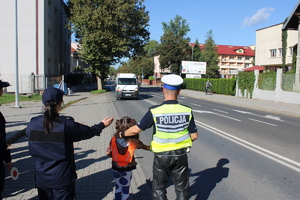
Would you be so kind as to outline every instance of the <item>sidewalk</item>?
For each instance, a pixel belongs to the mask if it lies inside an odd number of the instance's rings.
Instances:
[[[42,102],[20,102],[21,108],[14,108],[14,104],[5,104],[0,107],[1,111],[6,118],[7,122],[7,128],[8,142],[12,143],[10,147],[14,166],[17,167],[20,173],[18,180],[14,181],[10,178],[10,174],[6,173],[7,176],[4,190],[2,194],[4,199],[11,200],[20,200],[37,199],[37,192],[34,188],[34,162],[28,151],[28,142],[26,137],[20,134],[20,130],[24,129],[31,118],[41,113]],[[108,145],[111,137],[115,131],[115,123],[113,122],[111,126],[105,128],[99,137],[96,136],[90,139],[74,143],[76,164],[78,177],[76,184],[77,199],[83,200],[102,199],[112,200],[114,195],[113,193],[114,183],[113,177],[111,171],[111,159],[106,156],[106,148]],[[92,95],[87,92],[80,92],[64,97],[65,104],[72,101],[84,99],[64,109],[60,114],[72,116],[76,121],[84,124],[91,125],[98,123],[106,116],[113,117],[117,120],[119,117],[114,107],[109,93],[100,94],[96,95]],[[133,177],[131,187],[131,200],[149,199],[151,196],[151,191],[150,187],[140,166],[138,164],[136,169],[133,173]]]

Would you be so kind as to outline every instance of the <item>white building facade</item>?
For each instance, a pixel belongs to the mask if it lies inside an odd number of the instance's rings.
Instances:
[[[19,88],[19,93],[30,93],[37,90],[43,90],[48,87],[58,83],[62,80],[62,75],[70,73],[70,46],[71,38],[70,31],[66,28],[69,24],[64,14],[64,0],[28,0],[24,1],[20,0],[14,1],[0,0],[0,30],[1,46],[0,79],[10,82],[12,86],[7,88],[9,92],[14,92],[16,84],[16,66],[18,66]],[[32,85],[32,78],[31,74],[34,74],[35,81]]]
[[[283,23],[281,23],[276,25],[257,30],[256,31],[256,40],[255,63],[257,65],[264,66],[270,69],[275,69],[282,66],[282,33]],[[288,30],[287,33],[288,34],[287,38],[286,61],[286,66],[292,66],[292,60],[293,50],[294,46],[298,43],[298,31],[294,30]]]

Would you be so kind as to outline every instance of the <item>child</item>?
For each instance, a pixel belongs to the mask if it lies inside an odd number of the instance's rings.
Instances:
[[[116,132],[112,138],[106,152],[108,156],[112,157],[112,168],[113,174],[115,181],[115,200],[125,200],[129,198],[129,192],[130,184],[132,176],[132,170],[136,168],[136,164],[134,154],[135,149],[139,149],[150,150],[149,146],[143,144],[139,139],[139,135],[129,137],[121,138],[119,134],[122,131],[124,131],[133,126],[137,124],[135,120],[127,116],[126,116],[116,121]]]

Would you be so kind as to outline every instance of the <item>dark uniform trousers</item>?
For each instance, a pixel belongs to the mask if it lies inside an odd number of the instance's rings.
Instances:
[[[189,200],[189,189],[188,168],[188,164],[187,153],[186,148],[177,150],[158,153],[155,153],[153,166],[152,197],[155,200],[167,200],[166,189],[168,181],[170,174],[172,174],[172,178],[175,188],[175,192],[178,200]]]
[[[4,162],[0,162],[0,200],[2,200],[2,194],[1,194],[4,188],[5,174],[5,167],[3,163]]]
[[[41,188],[38,188],[38,196],[40,200],[74,200],[76,199],[75,186],[75,182],[66,187],[61,189]]]

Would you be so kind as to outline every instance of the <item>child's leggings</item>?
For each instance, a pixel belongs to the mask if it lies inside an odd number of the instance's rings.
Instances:
[[[115,200],[127,200],[129,197],[129,192],[130,184],[132,176],[132,171],[119,171],[113,170],[112,169],[115,182]]]

